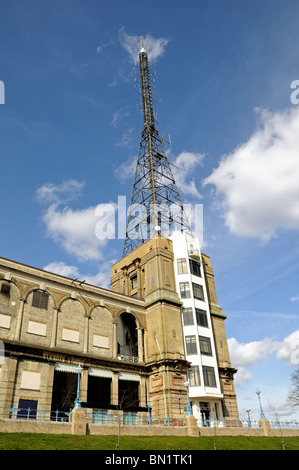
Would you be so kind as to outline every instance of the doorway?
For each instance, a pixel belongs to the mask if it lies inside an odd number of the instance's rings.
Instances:
[[[210,410],[209,403],[205,402],[200,402],[200,412],[202,424],[202,426],[210,426]]]
[[[88,383],[87,402],[89,407],[96,408],[104,408],[111,403],[111,384],[112,380],[109,378],[100,377],[89,375],[88,378]]]
[[[78,379],[77,374],[68,372],[56,371],[55,369],[54,374],[52,400],[51,411],[64,411],[69,412],[73,408],[77,392],[77,383]]]

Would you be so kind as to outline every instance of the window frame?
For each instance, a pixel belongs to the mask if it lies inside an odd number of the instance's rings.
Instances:
[[[203,377],[204,383],[205,386],[210,387],[216,388],[217,387],[215,371],[214,367],[208,366],[202,366]]]
[[[183,325],[185,326],[189,326],[194,325],[194,322],[193,311],[192,307],[183,307],[182,310]],[[187,323],[186,321],[187,318]],[[192,322],[189,321],[191,320]],[[186,317],[185,315],[186,313]]]
[[[197,355],[197,350],[196,335],[187,335],[189,336],[185,336],[186,351],[186,355]],[[194,351],[195,349],[195,353]]]
[[[198,326],[206,328],[209,328],[207,311],[196,307],[195,309],[196,319]]]
[[[2,282],[1,287],[0,293],[6,295],[10,296],[11,285],[4,282]]]
[[[138,282],[137,273],[134,274],[130,276],[131,290],[137,289],[138,285]]]
[[[179,283],[180,293],[181,298],[184,299],[191,298],[191,295],[190,284],[187,280],[186,282],[181,282]],[[188,289],[186,289],[186,286],[188,286]],[[189,293],[189,295],[185,295],[188,293]],[[182,287],[183,285],[183,289],[182,291]]]
[[[204,301],[205,300],[204,295],[203,285],[192,282],[192,288],[193,296],[195,299]],[[197,292],[199,289],[200,293],[201,291],[202,297],[199,297]]]
[[[211,340],[210,338],[205,336],[199,335],[199,346],[201,355],[210,356],[212,356],[212,347]]]
[[[189,382],[191,387],[196,386],[201,386],[201,382],[200,375],[199,365],[193,365],[195,366],[190,366],[188,369],[188,376]]]
[[[43,309],[48,310],[49,294],[49,293],[43,290],[38,289],[33,291],[32,302],[31,306],[32,305],[34,307]]]
[[[191,275],[193,275],[201,278],[201,267],[200,262],[197,261],[191,258],[189,258],[189,262],[190,270]],[[194,269],[194,266],[196,266],[196,269]]]
[[[186,258],[178,258],[177,260],[177,264],[178,274],[186,274],[188,273],[187,260]]]

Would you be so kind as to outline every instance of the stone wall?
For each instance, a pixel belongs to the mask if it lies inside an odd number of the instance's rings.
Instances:
[[[13,420],[8,419],[6,420],[0,420],[0,433],[34,433],[57,434],[73,434],[72,423],[59,422],[48,422],[20,420],[17,419]],[[123,436],[179,436],[190,436],[188,427],[164,426],[137,426],[131,425],[129,426],[121,426],[120,433]],[[264,432],[262,428],[217,428],[215,434],[215,428],[211,427],[199,428],[199,436],[221,436],[255,436],[260,437],[264,436]],[[102,424],[88,424],[86,426],[86,434],[93,435],[118,435],[119,429],[117,424],[110,425]],[[269,437],[299,437],[299,429],[271,429],[269,433]]]

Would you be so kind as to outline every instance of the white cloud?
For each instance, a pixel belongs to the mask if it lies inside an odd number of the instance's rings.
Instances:
[[[240,367],[249,366],[263,359],[267,359],[277,348],[278,343],[269,338],[266,338],[261,341],[255,341],[247,343],[240,343],[234,338],[228,339],[228,343],[232,365],[237,368]]]
[[[185,195],[189,195],[197,198],[201,198],[202,196],[199,192],[196,186],[194,175],[195,170],[198,166],[202,166],[202,163],[204,156],[203,154],[184,151],[177,156],[173,162],[173,175],[177,185],[179,191]]]
[[[43,270],[51,272],[66,277],[74,279],[80,279],[80,275],[78,267],[71,265],[67,265],[63,262],[53,262],[43,267]]]
[[[299,366],[299,330],[296,330],[287,337],[281,342],[277,351],[277,358],[285,361],[288,365],[293,366]]]
[[[59,185],[55,185],[52,183],[44,183],[41,187],[37,189],[36,194],[37,200],[41,203],[46,203],[46,204],[63,201],[66,202],[73,199],[77,198],[80,194],[85,185],[84,181],[80,182],[74,179],[70,179],[66,181]]]
[[[271,113],[265,110],[257,110],[260,121],[260,126],[247,142],[241,145],[230,154],[223,157],[218,166],[204,181],[204,185],[211,184],[216,186],[216,194],[221,197],[219,206],[223,212],[225,222],[231,232],[237,235],[247,237],[258,237],[265,241],[275,236],[278,228],[299,229],[299,160],[298,156],[299,140],[299,107],[294,107],[283,112]]]
[[[119,39],[122,45],[127,51],[129,54],[131,59],[135,62],[138,58],[141,47],[141,36],[135,35],[130,35],[125,32],[123,26],[119,31]],[[153,62],[159,57],[164,54],[166,45],[168,44],[169,40],[165,38],[160,38],[156,39],[149,35],[144,36],[144,47],[146,50],[148,55],[149,61]]]
[[[137,156],[134,156],[129,158],[126,162],[122,163],[115,171],[115,175],[118,179],[120,182],[124,182],[134,178],[137,160]]]
[[[260,361],[268,359],[275,352],[277,359],[285,361],[289,366],[297,367],[299,363],[299,330],[296,330],[281,341],[277,341],[271,338],[265,338],[259,341],[254,341],[246,343],[240,343],[234,338],[229,338],[228,341],[229,352],[232,366],[239,370],[235,376],[235,383],[239,388],[243,388],[245,384],[253,378],[253,374],[249,368]]]
[[[110,287],[111,267],[115,260],[108,261],[110,262],[101,263],[100,267],[100,271],[94,275],[82,274],[77,266],[68,265],[63,262],[54,262],[50,263],[43,268],[44,270],[67,277],[73,279],[78,279],[79,282],[85,281],[85,283],[98,286],[109,289]]]
[[[244,367],[239,367],[238,370],[237,374],[235,374],[234,379],[234,383],[237,388],[241,389],[245,388],[245,387],[249,381],[250,382],[253,378],[253,373]]]
[[[114,145],[116,146],[125,147],[129,146],[133,144],[133,136],[134,128],[130,128],[122,134],[121,140]]]
[[[102,256],[102,250],[106,243],[106,240],[100,240],[96,237],[95,230],[98,219],[95,214],[96,207],[90,207],[86,209],[78,210],[74,210],[68,207],[61,208],[57,205],[51,205],[43,216],[43,220],[46,225],[48,236],[61,245],[69,254],[74,255],[79,259],[84,261],[91,260],[99,260]]]
[[[114,238],[113,233],[115,221],[115,210],[116,208],[114,204],[101,204],[82,209],[73,209],[68,206],[66,202],[76,197],[85,184],[74,180],[70,180],[56,186],[50,182],[40,187],[36,192],[37,197],[40,202],[48,203],[49,206],[44,213],[42,218],[47,230],[47,235],[64,248],[68,254],[75,255],[80,261],[98,260],[102,258],[102,250],[106,246],[108,238]]]

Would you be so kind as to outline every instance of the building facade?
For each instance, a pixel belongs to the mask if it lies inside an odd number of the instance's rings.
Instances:
[[[215,300],[215,289],[212,278],[206,282],[207,276],[212,276],[210,264],[205,268],[204,255],[201,256],[201,275],[179,272],[180,259],[193,260],[197,249],[193,246],[193,256],[177,249],[178,240],[174,235],[172,240],[158,236],[145,243],[112,266],[111,290],[90,285],[9,260],[0,257],[0,337],[4,353],[0,366],[0,409],[31,409],[34,416],[42,409],[68,413],[73,408],[76,396],[78,363],[83,367],[80,384],[80,398],[83,406],[95,413],[109,413],[116,409],[132,413],[147,413],[150,408],[152,417],[172,418],[185,416],[187,403],[185,381],[189,379],[193,413],[200,425],[202,417],[214,417],[238,418],[238,414],[233,385],[233,370],[230,365],[222,312],[210,309],[212,291]],[[199,304],[196,296],[190,299],[182,294],[182,283],[195,283],[198,279],[204,293],[204,304]],[[200,318],[197,308],[206,309],[208,326],[195,326],[195,320]],[[209,344],[204,346],[199,343],[201,337],[209,338]],[[207,356],[199,353],[211,350]],[[192,308],[193,324],[189,312]],[[194,355],[194,338],[197,350]],[[229,394],[225,384],[230,384]]]
[[[233,377],[236,370],[231,367],[230,359],[224,323],[226,317],[217,302],[213,271],[209,257],[200,251],[199,240],[184,233],[174,232],[171,238],[173,242],[175,274],[177,291],[182,303],[182,319],[184,342],[186,358],[190,364],[188,374],[190,386],[190,397],[193,415],[203,424],[215,420],[222,420],[229,416],[234,418],[238,418],[238,412]]]

